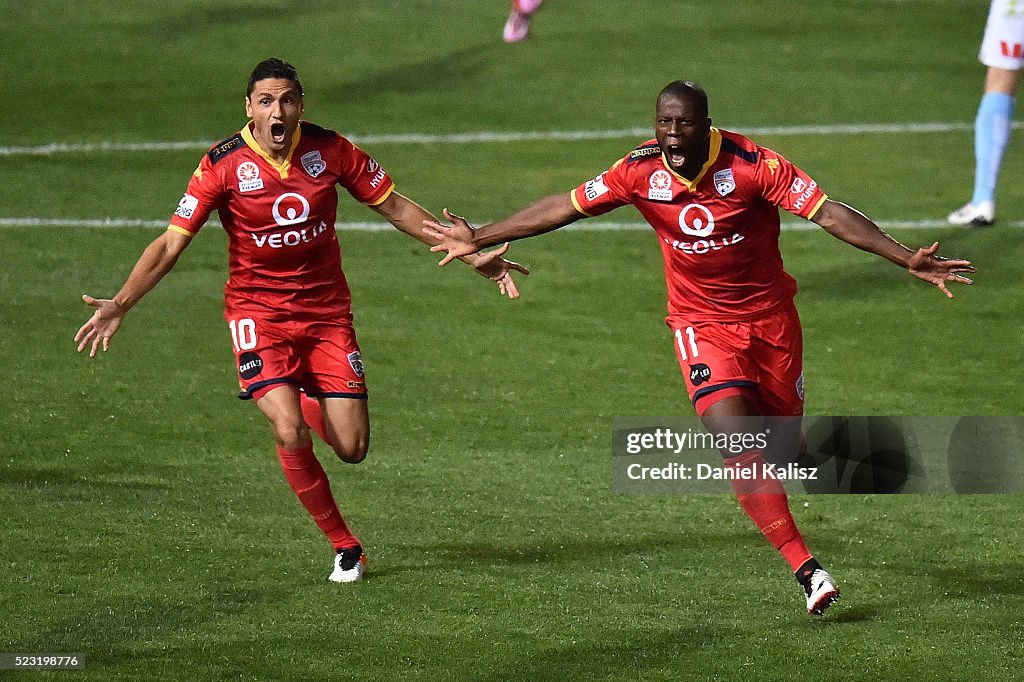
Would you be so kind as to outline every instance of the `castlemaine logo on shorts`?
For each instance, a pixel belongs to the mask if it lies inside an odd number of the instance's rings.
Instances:
[[[257,376],[262,372],[263,366],[263,362],[260,356],[254,352],[247,352],[239,355],[239,374],[241,378],[248,380]]]

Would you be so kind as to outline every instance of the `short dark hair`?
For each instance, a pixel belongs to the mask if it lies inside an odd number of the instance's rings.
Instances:
[[[251,96],[256,83],[262,80],[272,78],[277,78],[289,80],[293,82],[299,91],[300,95],[304,95],[302,85],[299,79],[297,71],[294,66],[278,58],[270,58],[260,62],[253,70],[249,77],[246,96]]]
[[[665,86],[658,95],[658,103],[665,96],[673,96],[682,99],[689,99],[698,104],[702,109],[704,115],[707,116],[709,112],[708,97],[704,89],[698,84],[692,81],[676,80]]]

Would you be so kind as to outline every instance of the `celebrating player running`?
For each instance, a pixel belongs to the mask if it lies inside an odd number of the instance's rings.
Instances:
[[[632,203],[656,231],[663,256],[668,293],[668,324],[673,334],[675,351],[695,410],[713,434],[729,433],[743,417],[800,417],[803,413],[802,328],[793,302],[797,283],[784,271],[779,247],[780,223],[778,207],[817,223],[833,236],[892,261],[952,297],[946,282],[972,283],[963,273],[975,271],[970,262],[937,257],[938,244],[912,251],[889,236],[861,213],[828,197],[811,177],[779,154],[738,134],[712,127],[705,90],[693,82],[675,81],[661,90],[656,103],[656,139],[645,142],[596,177],[566,194],[549,195],[496,222],[476,229],[446,210],[451,227],[429,220],[430,234],[441,242],[432,251],[448,251],[441,265],[490,245],[537,235]],[[789,563],[805,593],[808,612],[820,616],[840,595],[835,582],[809,551],[791,516],[785,491],[777,479],[766,476],[754,481],[732,481],[742,508]],[[799,419],[782,420],[772,452],[753,450],[737,455],[723,454],[728,465],[763,471],[762,460],[798,456],[800,439]]]
[[[344,461],[355,464],[365,458],[369,443],[366,378],[352,322],[350,290],[343,273],[335,223],[339,185],[405,233],[427,244],[436,243],[424,235],[423,222],[433,216],[397,191],[388,173],[368,154],[337,133],[301,120],[304,108],[303,89],[295,68],[279,59],[267,59],[256,66],[250,76],[244,104],[251,121],[237,133],[210,148],[195,171],[167,229],[145,249],[124,285],[112,299],[82,298],[96,310],[75,336],[79,352],[88,347],[92,358],[101,346],[105,352],[126,313],[167,274],[215,209],[229,238],[229,278],[225,288],[225,316],[232,338],[242,399],[254,399],[273,427],[279,458],[289,484],[336,550],[330,581],[351,582],[361,579],[366,559],[360,542],[349,529],[334,500],[326,474],[314,454],[309,428],[315,430]],[[465,260],[480,274],[497,282],[501,293],[515,299],[519,295],[510,272],[527,270],[501,258],[503,248]]]

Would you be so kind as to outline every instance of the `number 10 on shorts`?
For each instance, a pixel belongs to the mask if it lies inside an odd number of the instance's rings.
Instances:
[[[229,320],[229,326],[233,344],[236,352],[250,350],[256,347],[257,343],[257,339],[255,322],[249,318],[244,318],[239,320]]]
[[[675,338],[680,355],[683,361],[687,361],[691,358],[695,358],[699,356],[698,350],[695,340],[695,333],[692,326],[685,329],[686,338],[684,341],[684,333],[682,329],[675,329]],[[690,353],[687,352],[687,346],[689,347]]]

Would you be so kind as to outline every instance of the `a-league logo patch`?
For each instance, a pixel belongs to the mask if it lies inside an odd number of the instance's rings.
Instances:
[[[322,160],[319,150],[314,150],[302,155],[300,159],[302,166],[309,175],[315,178],[319,176],[326,168],[326,163]]]
[[[361,355],[359,351],[355,351],[347,355],[349,363],[356,375],[360,378],[364,376],[364,367],[361,359]]]
[[[701,363],[694,365],[690,365],[690,378],[691,384],[695,387],[707,382],[711,377],[711,370],[708,365]]]
[[[795,386],[798,397],[802,402],[805,398],[804,381],[804,375],[802,372],[797,380]]]
[[[715,187],[719,194],[724,197],[736,189],[736,185],[732,169],[722,169],[716,172],[713,177]]]
[[[237,166],[236,174],[239,181],[239,191],[244,193],[261,189],[265,186],[260,176],[260,171],[258,166],[254,162],[246,161]]]
[[[659,169],[652,173],[649,179],[649,184],[648,199],[658,201],[672,201],[673,195],[671,188],[672,182],[671,177],[667,171]]]

